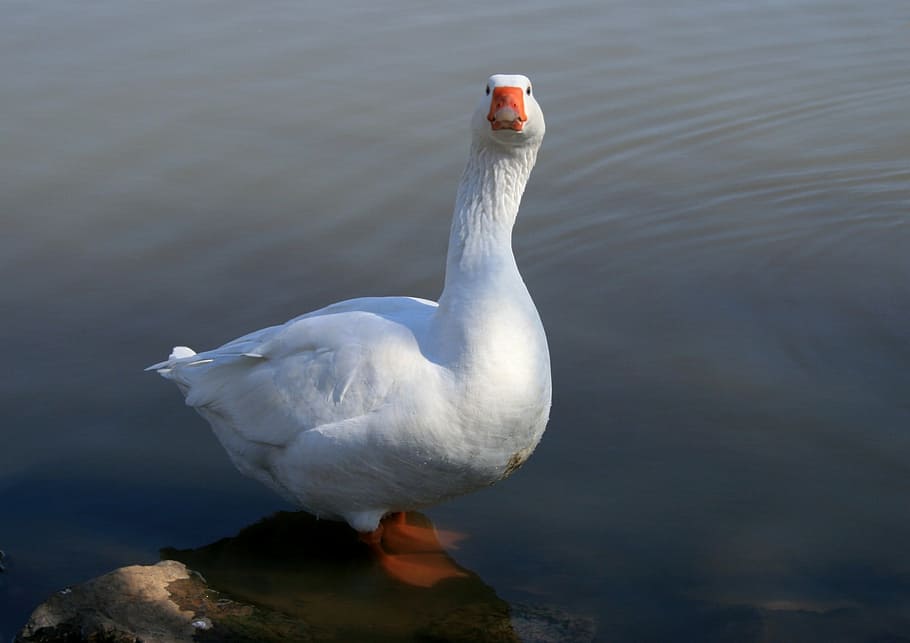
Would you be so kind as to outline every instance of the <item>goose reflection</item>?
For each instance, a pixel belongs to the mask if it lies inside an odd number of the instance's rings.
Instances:
[[[255,604],[309,624],[317,638],[344,640],[450,640],[519,641],[510,622],[510,606],[475,573],[461,566],[446,552],[461,536],[436,529],[426,516],[417,512],[394,515],[385,521],[381,543],[363,542],[346,524],[319,520],[304,512],[281,512],[241,530],[238,534],[196,549],[162,549],[162,558],[177,559],[204,576],[211,587],[242,602]]]

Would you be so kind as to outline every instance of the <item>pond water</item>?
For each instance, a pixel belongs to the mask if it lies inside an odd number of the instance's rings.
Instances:
[[[4,418],[0,451],[0,546],[9,556],[0,576],[0,640],[8,640],[49,593],[120,565],[156,562],[161,548],[199,549],[290,506],[235,471],[205,423],[184,405],[172,385],[141,370],[179,343],[203,349],[342,298],[401,293],[436,299],[441,287],[454,190],[467,154],[467,118],[489,73],[527,73],[547,117],[548,132],[515,229],[515,255],[548,331],[555,399],[549,428],[533,458],[507,482],[425,511],[435,525],[468,535],[450,555],[504,604],[555,610],[595,624],[597,640],[880,640],[910,633],[910,7],[903,1],[564,2],[358,3],[7,0],[0,11],[0,267],[5,367],[0,373]],[[373,625],[400,618],[400,609],[375,610]]]

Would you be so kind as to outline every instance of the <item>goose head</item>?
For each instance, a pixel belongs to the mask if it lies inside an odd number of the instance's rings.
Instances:
[[[538,147],[546,130],[543,114],[536,100],[531,82],[526,76],[497,74],[488,79],[472,118],[472,129],[475,140],[482,143],[506,148]]]

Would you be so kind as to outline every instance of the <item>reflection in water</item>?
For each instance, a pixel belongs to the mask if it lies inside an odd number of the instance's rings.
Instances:
[[[510,622],[510,606],[474,573],[460,566],[440,549],[431,555],[442,557],[459,575],[441,581],[428,588],[416,587],[391,578],[366,544],[346,524],[319,520],[304,512],[282,512],[241,530],[235,537],[223,539],[204,547],[188,550],[162,549],[162,558],[176,559],[202,574],[211,586],[239,601],[252,603],[309,623],[317,638],[348,640],[406,640],[413,637],[434,640],[485,640],[510,641],[518,640]],[[428,517],[410,511],[406,522],[419,528],[433,529]],[[398,550],[401,544],[387,546]]]
[[[390,577],[416,587],[431,587],[445,579],[463,577],[467,575],[444,550],[446,546],[452,547],[465,536],[452,532],[438,532],[427,517],[417,513],[410,516],[403,511],[384,518],[379,529],[368,534],[361,534],[360,538],[369,545],[379,563]]]

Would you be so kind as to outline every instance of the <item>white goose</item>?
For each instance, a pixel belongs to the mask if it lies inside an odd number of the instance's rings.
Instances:
[[[175,382],[191,405],[211,424],[236,467],[317,516],[347,521],[353,528],[378,540],[383,516],[429,505],[484,487],[507,477],[528,458],[544,433],[551,402],[550,362],[545,334],[534,304],[519,273],[511,248],[511,234],[525,186],[546,128],[528,77],[517,75],[490,76],[472,118],[473,137],[468,162],[458,189],[446,265],[445,285],[438,303],[410,297],[360,298],[337,303],[198,354],[185,347],[175,347],[168,360],[148,368]]]

